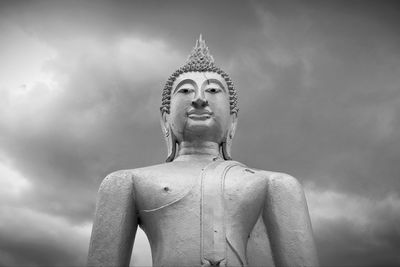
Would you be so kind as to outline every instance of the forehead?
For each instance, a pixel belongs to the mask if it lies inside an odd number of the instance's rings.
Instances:
[[[180,75],[176,79],[173,84],[173,88],[174,88],[183,81],[186,80],[189,82],[194,83],[200,86],[205,82],[209,80],[216,80],[220,82],[227,89],[227,85],[224,78],[219,74],[214,72],[188,72]]]

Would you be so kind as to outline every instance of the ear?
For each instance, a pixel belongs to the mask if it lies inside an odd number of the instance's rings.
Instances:
[[[232,159],[231,154],[231,147],[233,138],[236,131],[237,123],[237,113],[233,113],[232,115],[231,113],[231,123],[230,127],[227,132],[225,139],[222,144],[222,153],[225,160],[230,160]]]
[[[176,138],[168,122],[168,116],[167,112],[163,111],[165,112],[161,112],[161,116],[160,120],[161,126],[166,143],[167,147],[167,157],[166,162],[171,162],[175,158],[176,150]]]

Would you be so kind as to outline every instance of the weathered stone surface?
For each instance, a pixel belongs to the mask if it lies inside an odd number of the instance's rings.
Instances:
[[[231,159],[230,148],[236,127],[238,109],[235,91],[229,77],[214,65],[214,61],[201,37],[183,69],[178,70],[168,82],[164,90],[161,111],[161,122],[168,149],[167,163],[143,168],[115,172],[106,177],[100,187],[88,258],[88,266],[128,266],[134,238],[138,225],[144,230],[150,242],[154,266],[314,266],[318,265],[307,206],[302,188],[295,178],[285,174],[253,169]]]

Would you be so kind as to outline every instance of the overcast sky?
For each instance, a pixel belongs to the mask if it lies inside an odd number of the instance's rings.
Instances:
[[[128,169],[160,163],[167,157],[159,123],[159,110],[162,88],[169,75],[184,63],[200,33],[204,36],[217,65],[229,73],[237,88],[239,97],[239,122],[232,153],[234,159],[256,168],[285,172],[297,177],[305,188],[321,266],[400,266],[400,5],[394,1],[259,1],[145,1],[141,2],[99,1],[26,1],[2,1],[0,5],[0,266],[79,266],[85,264],[98,187],[106,174],[119,169]],[[138,232],[131,264],[142,265],[151,263],[149,248],[143,232]]]

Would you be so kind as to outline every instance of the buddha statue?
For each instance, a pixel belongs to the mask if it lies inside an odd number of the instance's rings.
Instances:
[[[128,266],[137,228],[141,227],[147,235],[150,244],[154,266],[318,266],[317,258],[306,200],[301,186],[296,179],[286,174],[255,169],[233,160],[231,156],[231,146],[237,123],[237,96],[233,83],[227,74],[216,65],[201,34],[185,65],[173,73],[166,83],[162,95],[161,124],[166,141],[168,154],[166,163],[142,168],[114,172],[107,176],[100,185],[89,250],[88,266]]]

